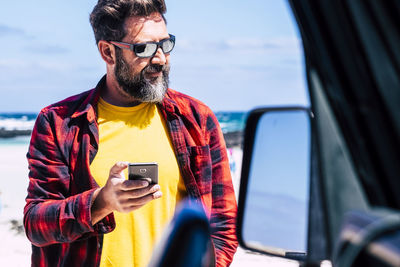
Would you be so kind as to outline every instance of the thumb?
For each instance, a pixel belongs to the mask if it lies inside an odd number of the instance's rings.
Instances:
[[[128,167],[128,162],[117,162],[111,167],[110,172],[109,178],[119,176],[122,178],[123,178],[123,174],[122,171]]]

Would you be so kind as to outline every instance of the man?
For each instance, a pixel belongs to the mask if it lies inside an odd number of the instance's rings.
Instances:
[[[106,64],[107,72],[94,89],[66,99],[43,109],[37,118],[27,156],[30,170],[29,176],[30,180],[24,213],[24,224],[27,235],[32,243],[32,266],[145,266],[150,259],[152,250],[164,227],[172,217],[177,203],[186,196],[202,204],[210,222],[217,266],[229,266],[237,246],[235,235],[236,203],[230,173],[226,149],[221,130],[215,117],[208,107],[197,100],[168,88],[169,58],[175,43],[175,36],[168,34],[164,14],[166,10],[164,0],[99,0],[90,17],[99,51]],[[124,179],[128,162],[157,162],[159,166],[159,183],[155,185],[145,181]]]

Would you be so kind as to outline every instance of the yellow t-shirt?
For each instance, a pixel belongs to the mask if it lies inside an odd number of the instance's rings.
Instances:
[[[116,227],[114,231],[104,235],[103,247],[100,266],[116,266],[120,267],[127,266],[147,266],[152,254],[153,247],[161,235],[166,225],[172,218],[177,203],[186,195],[186,191],[164,120],[155,104],[143,103],[134,107],[122,107],[114,106],[100,99],[98,105],[99,143],[99,148],[96,156],[90,167],[91,173],[99,185],[104,186],[108,178],[110,168],[118,161],[141,162],[157,162],[159,170],[159,184],[163,194],[161,198],[152,201],[141,208],[129,213],[114,212]],[[128,177],[127,170],[125,170],[125,177]]]

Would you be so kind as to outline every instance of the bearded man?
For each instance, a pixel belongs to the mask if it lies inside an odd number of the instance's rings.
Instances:
[[[32,266],[146,266],[150,260],[152,251],[165,226],[173,216],[176,205],[185,197],[202,204],[210,222],[216,262],[216,266],[229,266],[237,247],[235,232],[236,203],[223,136],[215,116],[206,105],[193,98],[168,88],[168,81],[170,54],[175,44],[175,36],[168,33],[164,16],[166,9],[164,0],[99,0],[90,17],[100,55],[106,64],[106,74],[93,89],[71,97],[42,109],[35,124],[27,157],[30,167],[28,194],[24,211],[24,224],[27,236],[32,243]],[[128,162],[157,162],[159,171],[157,185],[143,180],[125,180]]]

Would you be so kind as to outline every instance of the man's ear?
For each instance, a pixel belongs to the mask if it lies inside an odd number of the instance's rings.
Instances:
[[[101,56],[106,63],[107,65],[111,65],[115,64],[116,61],[115,48],[112,44],[106,41],[102,40],[101,39],[98,43],[98,48]]]

